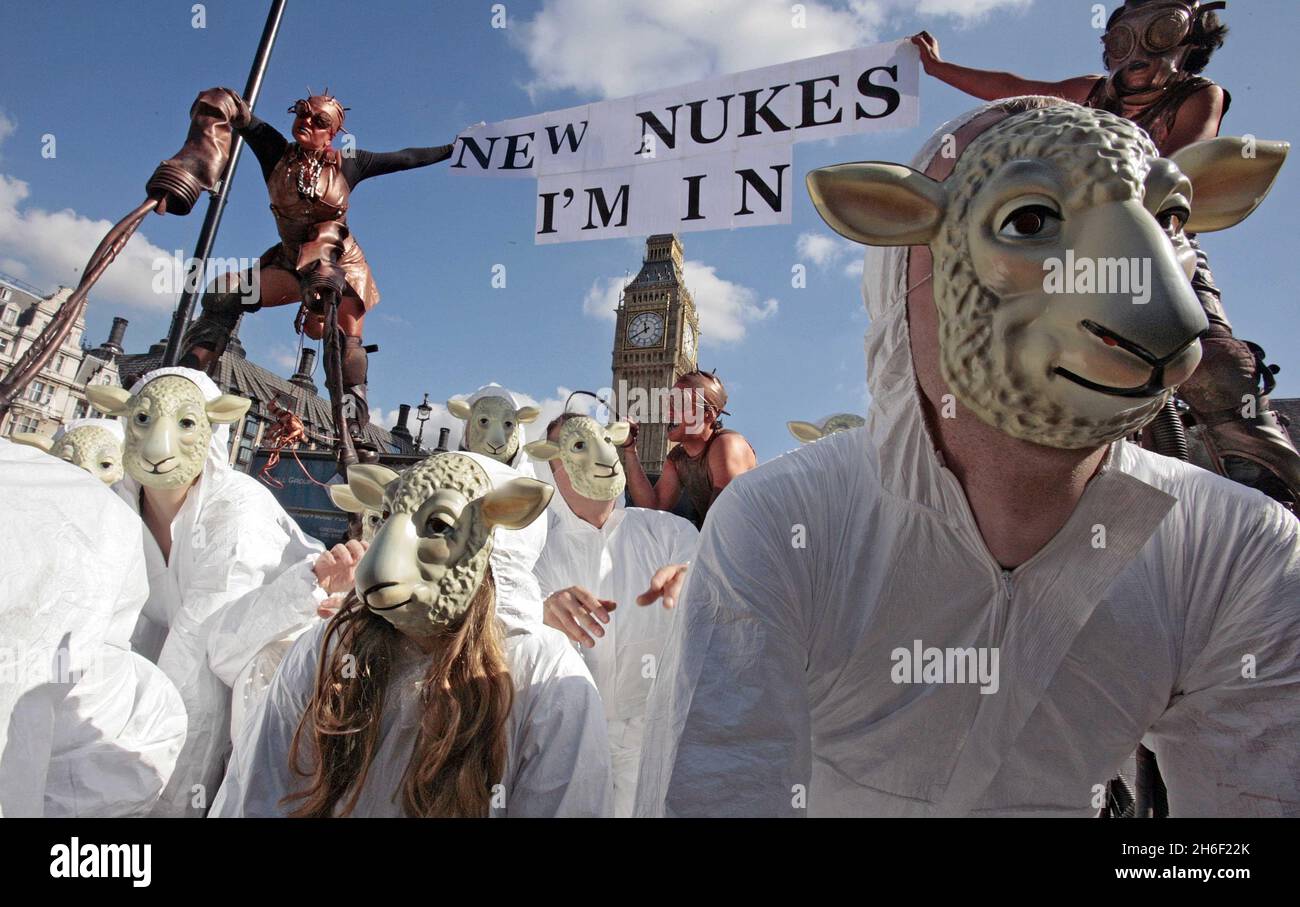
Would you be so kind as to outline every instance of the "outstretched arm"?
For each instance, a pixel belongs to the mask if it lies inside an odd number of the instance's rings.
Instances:
[[[413,147],[391,152],[373,152],[358,150],[354,157],[344,157],[343,171],[350,187],[354,187],[362,181],[371,177],[427,166],[443,161],[451,156],[454,144],[420,148]]]
[[[991,101],[1023,95],[1041,95],[1052,96],[1079,103],[1085,101],[1099,77],[1095,75],[1083,76],[1052,82],[1027,79],[1008,72],[990,71],[961,66],[941,59],[937,40],[925,30],[909,39],[918,47],[923,68],[927,73],[955,88],[982,100]]]
[[[272,125],[251,114],[248,125],[236,130],[245,141],[258,160],[264,180],[269,180],[272,172],[288,146],[288,140]]]

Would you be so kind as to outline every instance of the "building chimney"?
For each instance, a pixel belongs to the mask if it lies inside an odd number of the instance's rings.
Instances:
[[[308,347],[304,347],[301,352],[296,372],[290,377],[289,382],[314,395],[318,393],[317,388],[312,378],[312,373],[314,368],[316,353],[315,349]]]
[[[246,359],[246,352],[239,337],[239,330],[243,315],[241,313],[237,319],[229,340],[227,344],[225,354],[242,359]]]
[[[390,435],[407,445],[413,446],[413,438],[408,426],[408,422],[411,406],[407,404],[399,404],[399,414],[394,428],[390,431]]]
[[[450,433],[450,428],[444,427],[439,429],[439,439],[437,447],[434,449],[434,453],[447,452],[448,448],[447,445]]]
[[[122,343],[126,329],[129,323],[127,319],[120,317],[114,317],[107,342],[101,347],[102,351],[116,355],[121,355],[125,352]]]

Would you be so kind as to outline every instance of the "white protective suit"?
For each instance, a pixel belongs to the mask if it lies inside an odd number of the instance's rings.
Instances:
[[[148,815],[171,775],[186,735],[186,717],[179,693],[160,669],[128,649],[131,631],[148,594],[140,520],[88,472],[37,450],[0,439],[0,552],[0,781],[0,815],[73,818]]]
[[[868,249],[863,286],[872,323],[865,340],[871,401],[867,427],[834,434],[733,480],[711,511],[649,707],[637,815],[924,816],[939,814],[1095,816],[1094,785],[1106,782],[1142,741],[1157,753],[1173,816],[1300,814],[1300,540],[1297,521],[1264,495],[1179,461],[1117,441],[1061,532],[1030,560],[1008,573],[989,555],[956,477],[943,465],[924,424],[909,348],[905,302],[906,248]],[[894,683],[892,653],[919,640],[927,647],[1000,647],[999,691],[983,696],[975,683]],[[934,147],[913,166],[925,169]]]
[[[670,564],[690,562],[694,557],[699,535],[693,524],[669,513],[639,508],[615,508],[601,530],[575,515],[559,492],[552,498],[547,514],[547,541],[535,569],[543,599],[570,586],[581,586],[600,599],[615,601],[618,605],[593,648],[579,649],[600,693],[608,726],[616,819],[632,816],[644,725],[645,703],[676,611],[663,608],[661,600],[645,607],[636,603],[636,597],[647,590],[656,570]]]
[[[133,640],[136,649],[151,657],[181,691],[189,717],[188,736],[171,781],[154,813],[161,816],[201,816],[217,791],[231,744],[231,684],[242,691],[261,651],[285,635],[308,624],[325,597],[310,569],[323,549],[318,541],[305,534],[259,481],[228,466],[228,425],[214,425],[205,469],[173,520],[171,557],[165,561],[152,533],[145,531],[143,543],[149,578],[149,596]],[[141,485],[128,475],[113,488],[138,513]],[[182,373],[192,379],[194,372],[162,369],[143,375],[132,391],[160,375]],[[200,386],[208,400],[221,393],[209,379]]]
[[[491,810],[494,817],[608,816],[613,812],[607,737],[599,695],[585,666],[564,635],[541,624],[541,599],[533,568],[546,540],[546,522],[540,518],[520,531],[495,528],[490,562],[496,586],[496,615],[505,633],[506,658],[516,692],[508,723],[509,751],[504,779],[505,806]],[[318,656],[326,625],[323,621],[298,639],[281,665],[268,694],[242,730],[235,758],[212,810],[213,817],[280,816],[288,812],[277,804],[282,795],[301,786],[303,779],[289,770],[288,757],[291,741],[315,685]],[[418,731],[421,716],[417,688],[429,663],[413,644],[404,641],[388,690],[380,740],[364,789],[352,814],[358,817],[400,817],[400,787]],[[463,453],[483,466],[496,487],[519,476],[513,469],[479,454]]]

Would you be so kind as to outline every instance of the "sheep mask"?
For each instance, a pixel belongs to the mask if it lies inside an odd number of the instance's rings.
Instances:
[[[863,244],[885,246],[929,244],[933,258],[933,295],[938,312],[941,373],[958,400],[987,423],[1016,438],[1058,448],[1092,448],[1130,434],[1149,421],[1197,366],[1207,319],[1189,284],[1195,257],[1185,233],[1226,229],[1246,218],[1265,197],[1288,151],[1288,144],[1225,137],[1197,143],[1163,159],[1144,132],[1126,119],[1064,101],[1007,117],[976,137],[959,157],[950,176],[941,182],[902,165],[873,162],[838,165],[809,172],[808,189],[822,218],[841,235]]]
[[[861,416],[850,413],[840,413],[829,416],[820,423],[801,421],[787,421],[787,426],[792,436],[803,443],[810,443],[831,434],[856,428],[865,425],[865,419]]]
[[[123,465],[126,473],[145,487],[167,489],[188,486],[201,475],[209,454],[215,428],[238,421],[252,404],[249,399],[217,392],[215,385],[203,373],[177,368],[146,376],[129,392],[119,387],[102,385],[87,388],[86,393],[92,405],[110,415],[120,417],[125,423]]]
[[[17,433],[13,435],[13,441],[36,447],[56,457],[81,468],[107,485],[112,485],[123,477],[123,429],[118,421],[107,419],[83,419],[74,421],[63,427],[52,437],[29,433]]]
[[[360,540],[369,543],[374,539],[382,520],[380,510],[367,508],[355,495],[347,483],[328,485],[328,492],[333,503],[337,508],[345,512],[359,515],[361,527]],[[399,473],[382,466],[370,465],[371,479],[383,488],[399,477]]]
[[[576,492],[589,499],[599,501],[615,500],[622,495],[626,484],[626,478],[618,453],[618,447],[627,441],[630,429],[629,423],[616,421],[606,425],[587,415],[570,415],[562,422],[556,442],[540,440],[527,444],[524,449],[533,459],[541,461],[559,460]]]
[[[550,486],[531,478],[517,478],[494,489],[489,473],[469,455],[440,452],[398,474],[377,465],[352,466],[348,471],[347,488],[363,508],[380,512],[381,522],[355,572],[355,593],[366,606],[409,636],[424,637],[464,616],[486,574],[492,550],[493,528],[522,529],[544,512],[554,491]]]
[[[481,391],[469,400],[447,400],[447,408],[454,417],[466,421],[462,449],[488,456],[508,465],[516,458],[523,442],[523,425],[536,421],[541,411],[535,406],[519,406],[502,388],[500,394]]]

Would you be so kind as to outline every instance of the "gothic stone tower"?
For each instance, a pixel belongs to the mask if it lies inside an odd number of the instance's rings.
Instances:
[[[638,455],[647,473],[655,477],[661,472],[668,450],[664,392],[684,373],[696,368],[700,324],[693,300],[684,282],[682,245],[675,233],[649,236],[642,268],[625,288],[617,310],[613,355],[613,386],[620,416],[628,414],[628,407],[640,398],[643,408],[653,399],[655,421],[639,418]],[[632,411],[634,418],[645,414]]]

